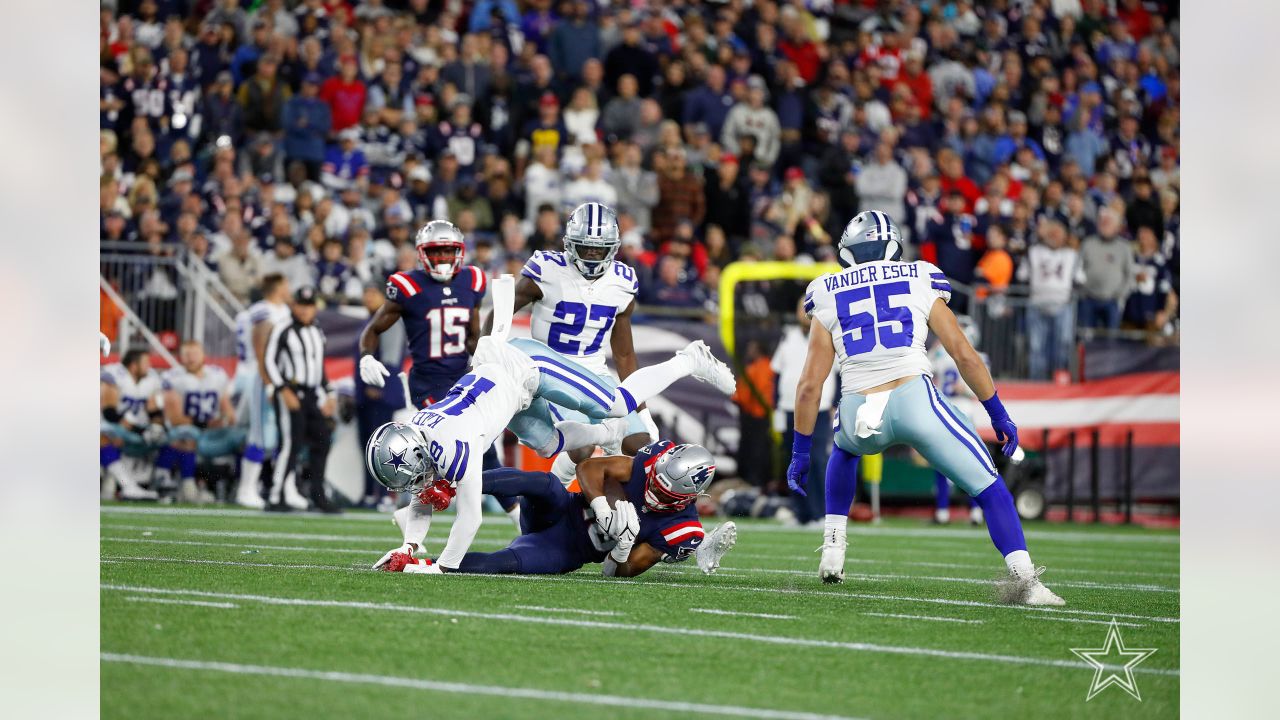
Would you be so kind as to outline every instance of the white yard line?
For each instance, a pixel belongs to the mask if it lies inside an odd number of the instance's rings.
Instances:
[[[117,526],[109,524],[101,526],[103,530],[140,530],[146,532],[160,532],[201,537],[216,537],[262,539],[279,539],[315,542],[363,542],[383,544],[396,542],[400,535],[397,529],[389,525],[385,535],[343,535],[236,530],[210,530],[195,528],[157,528],[149,526]]]
[[[726,616],[746,617],[766,619],[791,620],[798,619],[798,616],[762,613],[728,611],[710,608],[691,608],[689,612]]]
[[[1145,627],[1142,623],[1123,622],[1114,620],[1107,621],[1098,620],[1075,619],[1070,621],[1081,623],[1108,625],[1114,624],[1129,627]],[[1056,621],[1068,621],[1067,618],[1056,617],[1051,615],[1031,615],[1033,619]]]
[[[506,579],[549,583],[570,582],[600,584],[631,588],[657,587],[698,588],[715,591],[824,596],[839,599],[861,599],[877,601],[912,602],[969,607],[979,607],[1011,611],[1122,618],[1164,623],[1181,623],[1179,618],[1036,606],[1013,605],[991,602],[930,597],[918,597],[842,591],[829,591],[755,587],[725,584],[712,581],[683,583],[667,582],[650,579],[608,579],[559,575],[555,576],[535,575],[469,575],[468,578],[501,580]],[[363,566],[305,565],[168,558],[161,557],[105,556],[110,561],[191,563],[246,567],[294,569],[316,569],[348,572],[365,571]],[[1062,621],[1070,621],[1070,617],[1064,617]],[[690,577],[699,578],[693,573],[689,573]]]
[[[596,705],[631,709],[638,708],[682,713],[722,715],[770,720],[851,720],[845,717],[794,711],[662,700],[651,698],[568,692],[428,680],[419,678],[399,677],[295,668],[142,656],[104,652],[99,655],[103,662],[125,663],[179,669],[247,675],[282,677],[315,681],[373,685],[436,692],[463,694],[470,696],[483,695],[517,699]]]
[[[974,564],[940,561],[923,561],[903,560],[891,557],[846,557],[846,563],[881,565],[899,565],[919,567],[932,567],[961,570],[968,569],[990,571],[999,567],[992,564]],[[1060,567],[1055,565],[1052,570],[1053,575],[1063,574],[1114,575],[1129,577],[1146,577],[1178,580],[1181,574],[1172,572],[1156,572],[1129,570],[1099,569],[1075,567]],[[810,554],[799,554],[793,555],[739,552],[735,551],[732,557],[737,558],[781,562],[797,560],[816,564],[816,559]],[[1081,561],[1077,560],[1072,563],[1078,566]],[[998,557],[991,554],[986,555],[991,558]],[[946,556],[953,555],[949,551]]]
[[[513,605],[512,607],[518,609],[530,610],[544,612],[580,614],[586,615],[599,616],[616,617],[625,616],[625,613],[610,611],[603,611],[573,608],[557,608],[533,605]]]
[[[1062,668],[1084,669],[1092,667],[1080,661],[913,647],[860,642],[848,642],[724,631],[710,629],[522,615],[356,601],[323,600],[259,595],[107,584],[101,584],[100,589],[139,593],[202,597],[236,601],[257,602],[271,605],[342,608],[401,613],[417,613],[450,617],[651,633],[684,637],[707,637],[797,647],[805,647],[966,660],[989,663]],[[1150,674],[1178,676],[1180,671],[1173,669],[1139,667],[1133,671]]]
[[[885,573],[850,573],[848,577],[865,581],[906,580],[917,580],[982,585],[992,584],[998,578],[969,578],[949,576],[937,576]],[[1148,584],[1098,583],[1086,581],[1056,580],[1048,579],[1047,584],[1060,587],[1147,592],[1181,593],[1178,588]],[[758,573],[773,574],[814,575],[813,571],[763,568],[723,567],[717,572],[728,574],[749,574]]]
[[[157,597],[135,596],[126,596],[124,599],[128,601],[139,602],[145,602],[163,604],[186,605],[225,609],[235,609],[240,606],[230,602],[221,602],[177,599]]]
[[[871,616],[890,618],[918,620],[950,622],[968,624],[982,624],[985,622],[980,619],[968,619],[934,616],[890,613],[868,612],[864,612],[860,614]]]
[[[369,556],[380,556],[384,551],[382,547],[374,549],[318,547],[314,546],[290,546],[203,541],[173,540],[150,538],[130,538],[114,536],[104,536],[99,539],[105,541],[144,544],[175,545],[209,547],[241,548],[263,550],[295,551],[317,553],[331,553],[354,554]],[[509,544],[510,540],[492,540],[478,537],[472,544],[503,546]],[[393,536],[389,541],[383,543],[383,548],[397,541]]]

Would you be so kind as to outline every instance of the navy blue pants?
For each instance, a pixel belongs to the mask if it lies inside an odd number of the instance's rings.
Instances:
[[[503,468],[483,472],[483,491],[503,501],[520,502],[522,534],[505,549],[492,553],[466,553],[459,567],[459,572],[484,574],[557,574],[573,572],[589,561],[584,552],[586,530],[579,498],[565,490],[559,479],[549,473],[523,471],[512,468]]]

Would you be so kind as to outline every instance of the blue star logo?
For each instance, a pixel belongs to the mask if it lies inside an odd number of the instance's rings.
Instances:
[[[393,451],[389,460],[382,461],[384,465],[390,465],[398,473],[401,467],[408,464],[405,459],[405,455],[408,451],[404,451],[397,453]]]

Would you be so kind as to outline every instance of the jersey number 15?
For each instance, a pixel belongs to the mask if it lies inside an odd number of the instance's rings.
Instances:
[[[429,328],[429,353],[432,358],[449,357],[465,352],[467,325],[471,315],[471,309],[455,307],[436,307],[429,310],[425,315]]]
[[[893,306],[889,303],[894,296],[910,294],[910,285],[906,280],[869,286],[854,287],[835,294],[834,298],[846,354],[852,357],[872,351],[878,343],[885,348],[905,347],[912,344],[914,325],[910,308]],[[874,315],[867,311],[855,312],[855,307],[871,298],[874,293]],[[894,329],[893,323],[900,325],[900,329]]]

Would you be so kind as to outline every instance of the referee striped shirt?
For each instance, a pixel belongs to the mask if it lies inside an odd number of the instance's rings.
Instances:
[[[324,371],[325,335],[316,325],[304,325],[294,320],[292,322],[279,324],[272,331],[264,353],[268,378],[275,387],[288,387],[327,391],[328,381]]]

